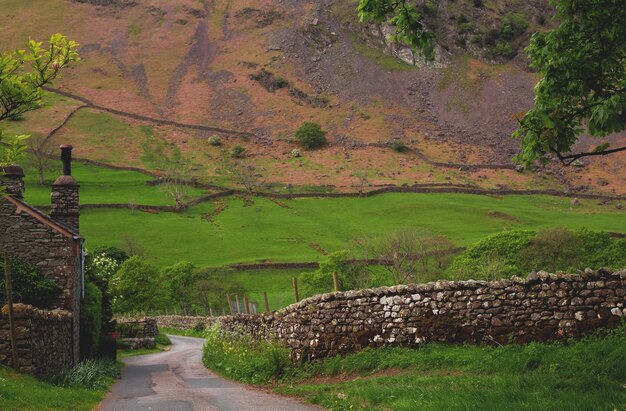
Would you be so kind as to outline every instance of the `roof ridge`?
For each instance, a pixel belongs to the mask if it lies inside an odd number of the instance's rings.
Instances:
[[[37,220],[51,228],[72,239],[81,238],[80,234],[74,229],[62,223],[55,220],[50,216],[46,214],[22,200],[10,195],[4,195],[5,199],[17,207],[17,215],[24,211]]]

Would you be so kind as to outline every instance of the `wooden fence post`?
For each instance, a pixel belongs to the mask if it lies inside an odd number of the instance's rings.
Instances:
[[[334,291],[336,292],[340,291],[340,287],[339,284],[338,276],[336,271],[334,271],[332,275],[333,277],[333,281]]]
[[[297,278],[295,277],[292,278],[292,283],[294,291],[295,301],[297,304],[299,301],[299,295],[298,291]]]
[[[250,314],[250,309],[248,296],[246,295],[244,295],[244,306],[246,314]]]
[[[237,293],[235,296],[236,301],[237,311],[236,309],[237,314],[240,314],[241,312],[239,300]]]
[[[269,307],[268,297],[267,292],[264,292],[265,311],[266,312],[270,312]]]
[[[234,314],[232,305],[231,301],[230,294],[227,293],[226,295],[229,309],[230,311],[230,315],[233,316]]]
[[[12,360],[13,368],[17,371],[19,371],[19,366],[18,349],[16,340],[15,329],[13,306],[12,291],[12,282],[11,276],[9,268],[8,254],[5,249],[4,258],[4,265],[5,283],[8,311],[10,334],[10,340],[12,352]]]

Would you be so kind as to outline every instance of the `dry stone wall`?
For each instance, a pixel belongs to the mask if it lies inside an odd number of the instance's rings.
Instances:
[[[410,347],[429,342],[442,342],[504,344],[514,342],[547,341],[581,337],[601,327],[616,327],[626,315],[626,270],[618,272],[588,270],[579,274],[550,274],[545,272],[533,273],[526,279],[515,277],[509,280],[487,282],[483,281],[444,281],[326,294],[310,298],[271,314],[233,316],[213,318],[170,316],[156,318],[159,325],[171,327],[190,328],[203,321],[208,325],[219,323],[226,332],[245,332],[261,338],[274,336],[292,349],[294,359],[304,360],[353,352],[367,346],[397,345]]]
[[[73,333],[72,329],[73,315],[69,312],[62,310],[43,311],[26,304],[14,304],[14,311],[16,336],[20,369],[38,376],[44,376],[72,366],[74,362],[73,349]],[[0,316],[0,364],[12,366],[12,351],[10,341],[10,328],[5,305]]]

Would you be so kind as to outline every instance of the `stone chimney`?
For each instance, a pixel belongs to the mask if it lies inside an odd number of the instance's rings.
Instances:
[[[24,174],[22,168],[16,165],[9,165],[11,166],[0,167],[0,186],[6,187],[6,192],[11,195],[17,198],[21,199],[23,198],[24,184],[23,180]]]
[[[51,198],[51,209],[50,216],[55,220],[79,232],[79,186],[75,179],[71,176],[71,154],[73,147],[70,145],[61,145],[62,175],[57,178],[52,187]]]

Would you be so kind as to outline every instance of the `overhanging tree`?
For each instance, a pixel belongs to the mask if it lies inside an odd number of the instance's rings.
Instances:
[[[626,147],[611,147],[606,139],[600,141],[596,148],[590,151],[572,152],[573,147],[583,133],[600,138],[623,131],[626,127],[626,23],[626,8],[623,0],[550,0],[556,11],[556,20],[560,23],[555,29],[534,34],[527,49],[533,68],[542,76],[535,89],[535,106],[519,119],[520,125],[513,135],[521,140],[521,153],[515,157],[516,161],[529,165],[536,160],[545,160],[549,154],[556,155],[566,166],[583,157],[604,155],[626,151]],[[423,23],[423,17],[418,8],[406,0],[360,0],[357,10],[361,21],[387,21],[396,27],[395,40],[408,44],[415,50],[422,50],[427,58],[433,58],[432,45],[434,36]]]
[[[604,139],[594,150],[573,153],[572,148],[584,131],[593,136],[601,138],[624,130],[626,125],[626,6],[623,0],[560,0],[555,2],[559,26],[551,31],[534,34],[527,49],[533,67],[542,77],[535,89],[535,106],[520,119],[520,126],[514,135],[522,140],[522,150],[516,159],[528,165],[538,159],[545,160],[546,154],[554,154],[566,165],[582,157],[604,155],[626,150],[626,146],[614,148]]]
[[[49,38],[47,46],[43,48],[43,43],[30,39],[25,50],[16,50],[9,52],[0,52],[0,123],[8,119],[17,118],[24,113],[40,108],[43,104],[43,94],[42,87],[50,84],[60,74],[61,70],[73,62],[79,60],[77,50],[78,44],[59,34],[54,34]],[[0,151],[0,165],[6,165],[15,161],[25,150],[25,135],[18,136],[5,143],[1,130],[0,131]]]

